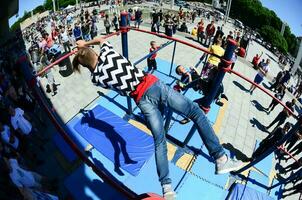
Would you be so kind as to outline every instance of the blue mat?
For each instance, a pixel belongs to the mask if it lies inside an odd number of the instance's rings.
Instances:
[[[91,168],[85,165],[82,165],[68,177],[67,178],[64,183],[65,186],[75,200],[114,200],[112,199],[121,200],[126,200],[126,198],[124,197],[110,186],[104,182],[93,172]]]
[[[98,105],[83,115],[81,117],[74,127],[75,130],[93,146],[105,156],[117,165],[120,164],[120,167],[135,177],[139,172],[142,167],[150,158],[154,152],[153,138],[135,127],[101,106]],[[125,163],[125,157],[127,154],[129,158],[138,163],[128,164]]]
[[[76,160],[77,156],[76,155],[70,147],[65,141],[60,134],[56,133],[55,135],[54,133],[53,140],[55,144],[58,148],[60,151],[69,162],[74,162],[72,161]]]
[[[219,175],[215,174],[215,163],[214,163],[212,158],[208,155],[208,152],[205,147],[203,148],[202,149],[202,155],[198,155],[198,156],[191,170],[193,173],[205,179],[211,183],[217,185],[218,185],[223,188],[224,188],[227,182],[229,175],[230,174],[221,174]],[[228,154],[229,154],[227,150],[226,152]]]
[[[249,176],[250,180],[247,182],[247,186],[250,186],[248,187],[258,190],[256,191],[260,191],[264,193],[267,193],[267,190],[258,184],[256,183],[264,184],[262,185],[268,186],[269,181],[268,177],[264,176],[264,175],[259,173],[255,171],[250,171]]]
[[[274,154],[273,153],[269,155],[262,160],[258,163],[255,165],[253,166],[258,169],[262,172],[268,176],[272,168],[272,163]],[[259,147],[260,143],[259,141],[256,141],[255,150]]]
[[[190,174],[189,174],[187,178],[177,192],[177,200],[195,200],[199,199],[204,200],[220,200],[224,199],[227,195],[227,191],[220,188],[212,184],[210,184]]]
[[[245,185],[240,184],[236,184],[229,193],[228,198],[226,199],[231,200],[272,200],[274,199],[265,194],[254,189],[250,188]]]
[[[162,189],[159,180],[158,182],[158,178],[155,161],[155,156],[154,154],[151,158],[142,169],[139,175],[135,177],[131,176],[124,181],[125,185],[132,189],[135,192],[139,194],[150,192],[160,194],[162,193]],[[173,188],[175,188],[177,184],[181,182],[181,179],[186,172],[176,166],[170,162],[169,163],[169,173],[170,177],[172,180],[172,184]]]

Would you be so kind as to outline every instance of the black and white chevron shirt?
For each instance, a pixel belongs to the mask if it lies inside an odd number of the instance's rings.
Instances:
[[[120,94],[128,97],[130,93],[135,90],[135,88],[141,81],[144,76],[143,71],[133,66],[128,60],[113,49],[112,45],[105,41],[101,46],[98,64],[92,74],[92,81],[95,85],[100,86],[107,89],[111,89],[116,91]]]

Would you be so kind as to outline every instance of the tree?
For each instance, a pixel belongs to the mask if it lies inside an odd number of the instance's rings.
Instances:
[[[267,26],[263,26],[260,30],[260,33],[265,40],[269,42],[274,46],[278,48],[281,52],[286,53],[288,50],[288,46],[287,42],[283,36],[282,36],[280,32],[275,29],[274,27],[266,25]]]
[[[275,12],[268,9],[262,6],[261,2],[258,0],[233,0],[230,14],[232,18],[238,19],[242,21],[246,25],[256,30],[261,30],[262,36],[275,46],[282,52],[287,51],[294,55],[298,45],[296,36],[290,32],[289,26],[285,30],[284,36],[281,36],[280,33],[282,25],[281,19],[277,16]],[[273,33],[275,35],[270,36],[269,33]]]

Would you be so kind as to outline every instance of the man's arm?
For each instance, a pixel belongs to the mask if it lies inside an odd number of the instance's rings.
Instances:
[[[106,40],[100,37],[99,38],[95,38],[92,40],[88,41],[80,40],[76,42],[78,48],[81,48],[86,47],[92,45],[100,45],[106,41]]]

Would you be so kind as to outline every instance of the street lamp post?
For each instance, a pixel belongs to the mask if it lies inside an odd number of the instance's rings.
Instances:
[[[55,0],[52,0],[53,4],[53,9],[55,13],[56,11],[56,9]]]

